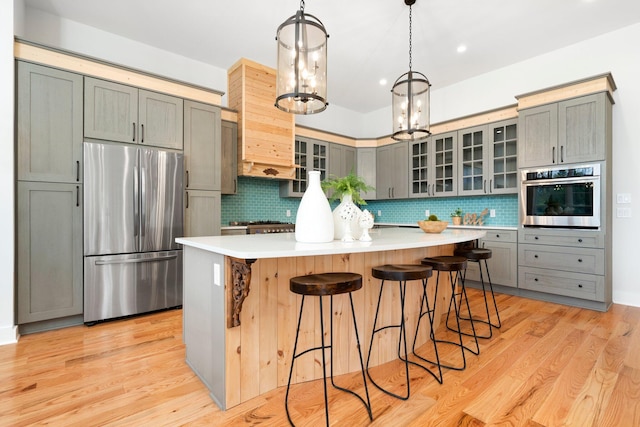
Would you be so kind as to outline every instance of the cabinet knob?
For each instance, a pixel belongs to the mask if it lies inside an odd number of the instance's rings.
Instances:
[[[534,237],[535,240],[539,240],[539,237],[537,236]]]
[[[578,240],[579,243],[582,243],[583,241],[580,237]]]
[[[581,263],[584,261],[582,259],[578,259],[578,262]]]
[[[581,288],[584,286],[582,284],[578,284],[578,287]]]
[[[538,282],[538,278],[537,277],[533,279],[535,280],[533,281]]]
[[[537,254],[533,256],[535,257],[533,258],[536,258],[537,260],[538,256]]]
[[[498,234],[496,234],[496,238],[499,238],[501,236]]]

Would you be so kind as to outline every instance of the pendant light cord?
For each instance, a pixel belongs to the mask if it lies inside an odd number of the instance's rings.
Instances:
[[[411,73],[412,67],[412,5],[410,5],[409,24],[409,70]]]
[[[300,5],[300,9],[303,13],[304,11],[305,5],[305,1],[303,0],[301,0]]]

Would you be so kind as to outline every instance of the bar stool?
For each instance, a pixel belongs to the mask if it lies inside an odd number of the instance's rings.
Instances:
[[[333,387],[356,396],[363,404],[367,410],[369,418],[373,420],[368,390],[364,370],[363,360],[359,338],[353,301],[351,293],[362,288],[362,278],[361,274],[342,272],[344,273],[332,272],[294,277],[290,279],[290,291],[303,296],[302,297],[290,370],[285,399],[285,408],[289,422],[293,426],[288,407],[288,399],[294,363],[297,358],[311,351],[321,350],[322,356],[323,377],[326,423],[329,427],[329,417],[326,368],[325,349],[330,348],[331,363],[330,376]],[[333,295],[348,293],[350,302],[361,369],[366,398],[366,402],[360,395],[348,389],[335,385],[333,371],[334,362],[333,355],[333,315],[330,320],[330,344],[325,346],[324,331],[323,306],[323,296],[330,296],[330,312],[333,313]],[[297,353],[297,347],[302,316],[304,308],[304,304],[306,296],[318,296],[320,320],[321,346],[313,347]]]
[[[460,275],[462,271],[466,269],[467,263],[466,258],[458,256],[439,256],[435,257],[429,257],[422,260],[423,265],[431,266],[434,270],[438,272],[436,281],[435,300],[436,302],[439,289],[440,272],[448,272],[451,285],[451,296],[445,323],[448,329],[452,330],[458,334],[459,342],[455,342],[442,339],[436,339],[434,331],[432,338],[434,342],[451,344],[458,346],[461,350],[462,362],[462,366],[455,366],[440,363],[442,367],[455,370],[464,370],[466,367],[466,361],[465,350],[477,356],[480,351],[478,342],[467,296],[465,287]],[[474,337],[475,350],[463,343],[463,332],[460,324],[460,320],[464,320],[460,315],[463,299],[467,306],[468,318],[472,333],[467,335]],[[454,310],[457,327],[456,330],[449,328],[448,324],[452,306]],[[459,290],[456,289],[456,283],[460,282]],[[459,303],[456,301],[459,296]]]
[[[415,354],[415,347],[421,319],[426,314],[429,318],[430,327],[433,327],[434,311],[429,305],[426,288],[428,279],[432,274],[432,267],[420,265],[405,265],[389,264],[372,268],[372,277],[382,280],[374,320],[369,350],[367,358],[366,368],[369,379],[376,387],[385,393],[402,400],[407,400],[410,395],[410,388],[409,365],[418,366],[430,373],[438,382],[442,384],[442,371],[440,366],[436,343],[434,342],[434,349],[437,362],[430,362],[437,366],[438,374],[419,363],[408,359],[405,317],[406,281],[422,280],[423,294],[421,300],[420,313],[412,348],[413,354],[423,360],[427,360]],[[398,351],[398,358],[405,363],[405,374],[407,387],[405,396],[388,391],[378,384],[371,376],[369,366],[375,335],[388,328],[399,328]],[[398,282],[401,316],[398,324],[385,325],[377,328],[377,323],[385,281],[393,281]],[[426,311],[421,310],[426,302]],[[404,357],[401,351],[404,346]]]
[[[478,263],[480,277],[484,298],[487,320],[476,318],[475,317],[474,322],[479,322],[488,325],[489,330],[488,335],[478,335],[479,338],[491,338],[492,334],[493,328],[499,329],[501,326],[501,321],[493,289],[487,261],[492,257],[492,253],[491,249],[483,248],[456,248],[453,255],[465,257],[469,261]],[[498,323],[494,323],[491,319],[489,304],[487,297],[487,291],[485,285],[482,264],[483,259],[484,261],[484,267],[488,280],[490,295],[493,302],[493,306]],[[466,278],[466,269],[463,278],[463,282]]]

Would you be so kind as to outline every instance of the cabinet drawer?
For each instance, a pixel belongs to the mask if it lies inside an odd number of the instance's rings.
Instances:
[[[604,301],[604,276],[540,269],[528,267],[519,267],[519,288],[523,289],[591,300],[598,301]]]
[[[518,253],[519,265],[527,267],[534,267],[593,274],[604,274],[604,250],[600,249],[580,248],[571,248],[555,246],[520,244],[518,246]]]
[[[519,243],[525,243],[551,245],[567,246],[591,248],[604,248],[604,233],[599,231],[579,231],[551,229],[522,229],[520,234]]]
[[[481,241],[503,242],[516,243],[517,241],[517,231],[515,230],[490,229],[486,229],[486,236]]]

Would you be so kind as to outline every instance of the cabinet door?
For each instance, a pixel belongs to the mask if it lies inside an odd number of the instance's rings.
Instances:
[[[237,138],[237,122],[221,121],[221,188],[222,194],[236,194],[237,190],[237,147],[238,143]]]
[[[605,160],[605,94],[601,93],[560,102],[558,106],[558,115],[559,163],[573,163],[577,162]]]
[[[82,182],[82,123],[83,81],[82,76],[75,74],[28,63],[17,62],[17,180],[34,181],[65,182]]]
[[[459,175],[458,180],[458,195],[482,195],[488,193],[488,179],[487,126],[479,126],[459,131],[458,136]]]
[[[498,242],[492,241],[480,240],[479,246],[485,248],[492,250],[492,256],[487,262],[490,277],[493,284],[512,287],[517,287],[517,281],[518,267],[517,258],[518,252],[516,243]],[[479,266],[477,262],[468,262],[468,265],[466,278],[469,280],[480,281]],[[483,277],[487,286],[488,278],[483,265]]]
[[[356,173],[356,148],[339,144],[331,143],[329,145],[329,150],[328,171],[330,176],[344,177],[345,176],[352,172]]]
[[[310,138],[300,137],[296,137],[294,146],[295,160],[295,164],[299,166],[295,172],[294,179],[290,181],[283,181],[280,185],[280,197],[302,197],[307,188],[308,180],[308,172],[316,170],[321,172],[320,180],[324,180],[327,176],[328,158],[328,143]]]
[[[160,147],[179,150],[183,150],[183,100],[172,96],[144,90],[140,90],[138,95],[139,103],[139,108],[138,113],[140,122],[138,131],[140,135],[139,142],[143,144]],[[217,121],[219,122],[219,112]]]
[[[496,194],[503,194],[510,193],[517,194],[519,187],[517,157],[517,118],[496,123],[489,125],[489,136],[490,140],[489,149],[489,171],[489,188],[491,193]]]
[[[521,111],[519,115],[518,128],[519,132],[518,139],[518,157],[519,167],[534,167],[555,164],[559,157],[557,152],[558,134],[558,108],[557,104],[549,104]]]
[[[425,197],[430,195],[430,184],[432,164],[432,154],[430,150],[433,143],[430,138],[421,141],[411,142],[409,146],[409,166],[410,170],[409,197]]]
[[[376,148],[366,148],[358,148],[356,157],[357,163],[357,173],[369,186],[376,187]],[[376,189],[360,195],[364,200],[372,200],[376,199]]]
[[[452,196],[457,195],[457,182],[456,178],[457,170],[457,131],[449,133],[438,135],[432,137],[433,145],[433,169],[432,188],[430,194],[432,196]]]
[[[221,131],[220,108],[213,106],[190,101],[186,101],[184,107],[185,124],[184,133],[185,189],[206,190],[220,190],[221,186]]]
[[[131,143],[140,141],[140,136],[137,130],[138,112],[138,88],[92,78],[85,77],[84,108],[84,137]]]
[[[221,207],[221,195],[219,191],[205,191],[194,190],[185,192],[185,237],[204,236],[220,235]]]
[[[395,199],[408,197],[408,184],[409,180],[408,169],[408,142],[402,142],[400,143],[379,147],[376,156],[376,177],[377,199]]]
[[[18,324],[27,323],[64,317],[83,313],[83,275],[82,232],[82,186],[73,184],[30,182],[18,182],[17,199],[18,210],[17,219],[17,304]]]

